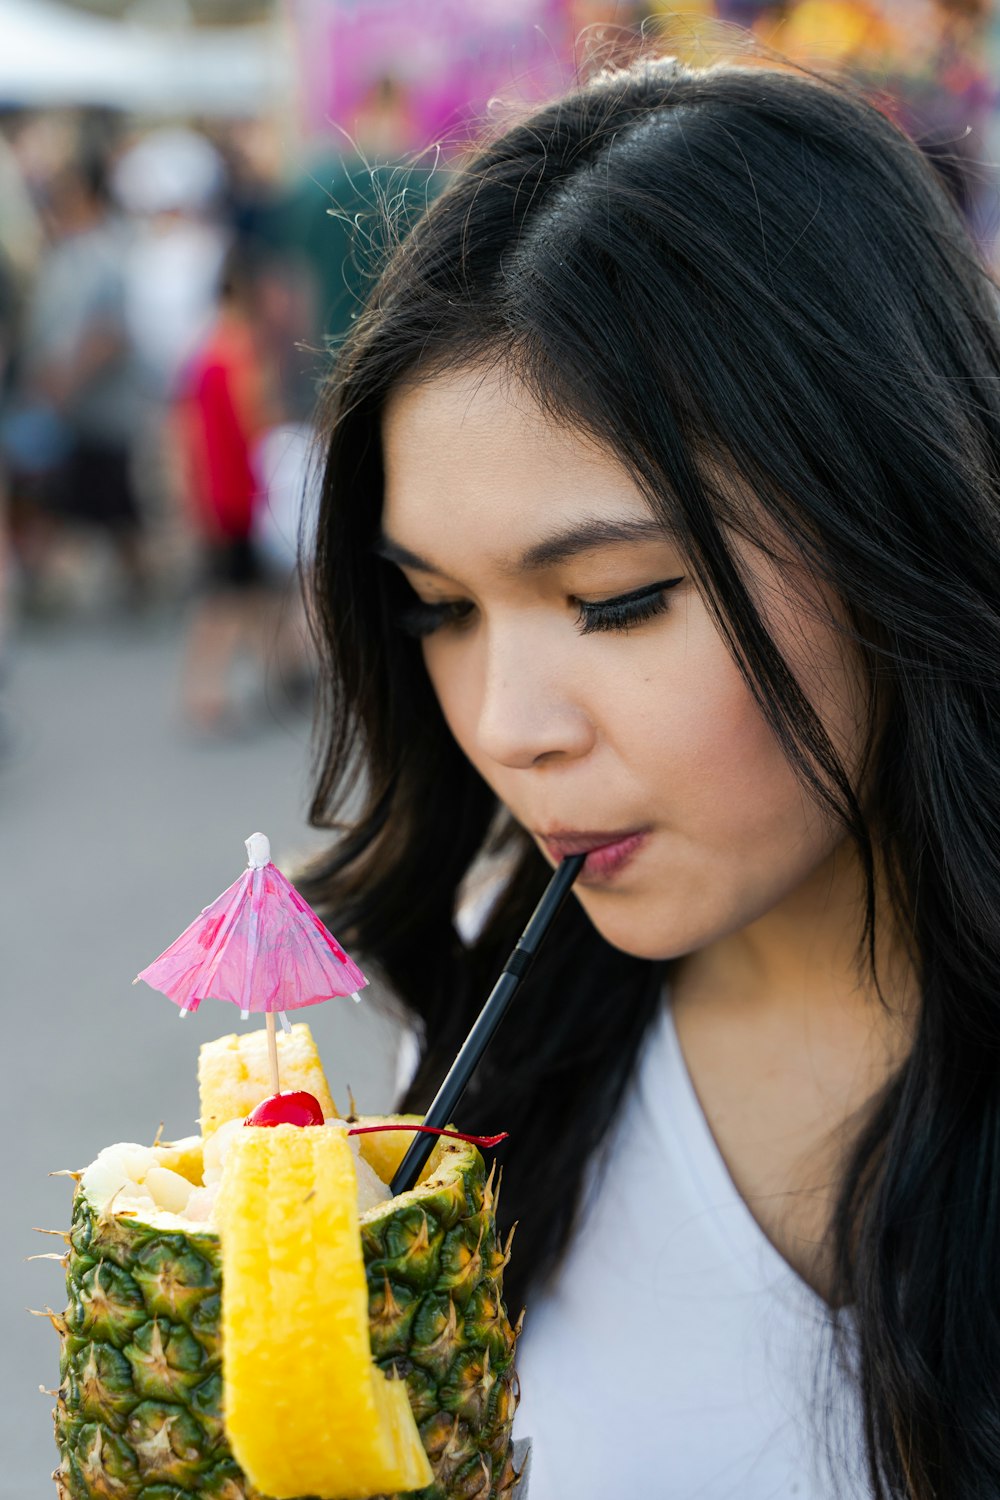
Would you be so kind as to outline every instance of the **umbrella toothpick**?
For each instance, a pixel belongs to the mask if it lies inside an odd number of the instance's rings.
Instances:
[[[273,1012],[267,1011],[266,1019],[267,1038],[272,1090],[276,1094],[280,1092],[275,1016]]]
[[[137,976],[175,1001],[181,1017],[194,1013],[206,997],[238,1005],[241,1019],[265,1012],[270,1070],[273,1092],[280,1093],[276,1032],[277,1021],[287,1036],[293,1029],[285,1011],[350,994],[357,1000],[367,978],[271,859],[269,839],[258,831],[245,841],[248,864],[238,879],[198,915],[172,944]]]

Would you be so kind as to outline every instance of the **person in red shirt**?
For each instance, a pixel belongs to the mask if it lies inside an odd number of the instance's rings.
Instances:
[[[270,394],[265,357],[251,322],[252,279],[248,267],[231,257],[224,274],[216,322],[189,363],[182,378],[176,412],[176,428],[189,513],[202,550],[204,581],[190,624],[181,682],[182,708],[186,721],[195,728],[215,733],[236,728],[239,722],[229,683],[232,667],[243,650],[261,657],[272,591],[252,538],[254,514],[261,497],[253,462],[253,448],[277,417]]]

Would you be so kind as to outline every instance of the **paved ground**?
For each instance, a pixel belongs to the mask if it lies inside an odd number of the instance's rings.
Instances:
[[[4,1195],[0,1313],[0,1497],[4,1500],[42,1500],[53,1495],[52,1401],[37,1390],[58,1384],[56,1336],[45,1319],[31,1318],[23,1309],[63,1305],[62,1271],[54,1262],[23,1260],[58,1243],[30,1233],[30,1226],[62,1227],[69,1221],[70,1183],[45,1175],[53,1168],[81,1166],[113,1140],[150,1140],[162,1119],[166,1138],[192,1132],[197,1112],[196,1059],[199,1042],[232,1029],[235,1012],[210,1003],[181,1023],[172,1004],[130,981],[244,866],[243,838],[259,828],[269,835],[277,859],[315,847],[320,837],[306,827],[309,724],[304,715],[273,703],[256,735],[239,744],[193,744],[174,724],[174,687],[179,644],[177,619],[167,614],[135,626],[92,617],[15,637],[0,701],[12,741],[0,765],[0,988],[5,1026],[0,1114],[9,1182]],[[389,1106],[395,1029],[387,1016],[343,1000],[309,1013],[335,1093],[350,1081],[362,1109]]]

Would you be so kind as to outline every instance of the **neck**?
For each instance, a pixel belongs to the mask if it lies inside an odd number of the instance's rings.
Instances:
[[[709,1124],[737,1188],[769,1238],[805,1281],[830,1302],[842,1294],[837,1290],[830,1228],[844,1168],[858,1135],[886,1084],[908,1056],[918,1009],[918,987],[901,938],[890,917],[884,879],[876,881],[876,986],[861,944],[864,922],[864,878],[857,860],[844,843],[795,893],[759,920],[676,962],[671,980],[671,1003],[686,1064]]]

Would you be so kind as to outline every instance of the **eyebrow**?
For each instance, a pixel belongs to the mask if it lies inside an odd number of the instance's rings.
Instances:
[[[532,544],[513,563],[504,566],[503,571],[510,574],[538,571],[563,562],[579,554],[606,546],[650,540],[674,540],[674,532],[653,517],[622,520],[589,518]],[[381,532],[373,548],[375,554],[388,561],[415,571],[446,576],[446,572]]]

